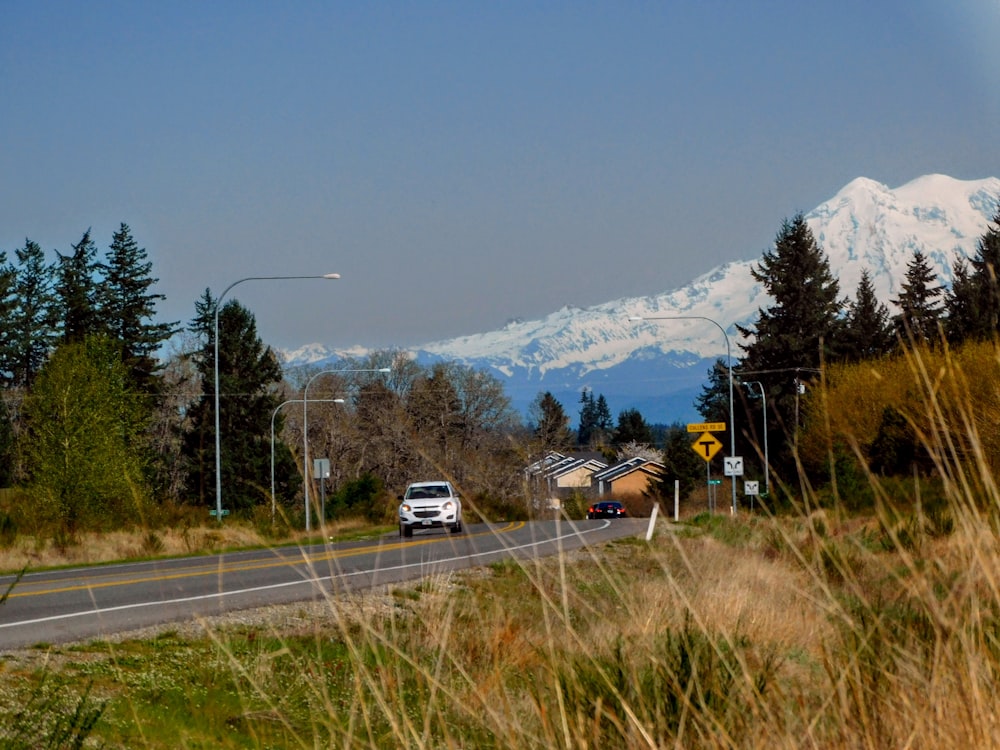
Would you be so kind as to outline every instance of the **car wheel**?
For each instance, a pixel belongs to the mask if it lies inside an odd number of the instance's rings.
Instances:
[[[462,532],[462,525],[461,521],[457,521],[451,528],[451,533],[456,534]]]
[[[412,537],[413,533],[412,527],[401,523],[401,528],[402,536],[407,538]]]

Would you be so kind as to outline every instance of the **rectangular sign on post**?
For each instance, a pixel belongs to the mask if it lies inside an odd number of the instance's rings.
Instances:
[[[687,431],[691,433],[710,432],[726,432],[726,423],[722,422],[714,422],[710,423],[687,423]]]
[[[724,458],[724,474],[727,476],[742,476],[744,472],[743,467],[743,461],[742,457],[732,456]]]
[[[313,472],[316,479],[326,479],[330,477],[330,461],[326,458],[321,458],[313,460]]]

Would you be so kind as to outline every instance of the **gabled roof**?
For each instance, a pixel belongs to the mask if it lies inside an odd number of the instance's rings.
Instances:
[[[548,471],[553,465],[566,458],[565,455],[556,451],[551,451],[542,458],[527,466],[524,470],[526,474],[536,474]]]
[[[561,462],[549,471],[546,476],[554,478],[558,478],[582,468],[586,468],[593,474],[606,468],[607,464],[601,461],[594,459],[573,458],[567,462]]]
[[[648,473],[657,473],[662,471],[666,468],[662,463],[639,457],[634,457],[622,461],[603,470],[594,474],[593,479],[600,482],[613,481],[634,471],[638,470],[642,470]]]
[[[531,464],[524,469],[525,473],[531,475],[543,473],[547,476],[553,476],[556,472],[560,472],[568,467],[575,467],[585,461],[594,461],[600,464],[600,469],[608,465],[602,460],[603,456],[600,452],[590,451],[573,452],[561,453],[557,451],[550,451],[545,457]]]

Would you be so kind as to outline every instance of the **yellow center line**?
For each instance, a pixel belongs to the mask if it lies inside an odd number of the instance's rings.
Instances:
[[[315,563],[357,556],[374,552],[385,552],[404,548],[444,543],[448,538],[435,537],[424,540],[410,540],[343,550],[331,550],[320,553],[310,554],[303,552],[301,557],[263,561],[259,560],[245,563],[221,564],[210,566],[191,566],[169,574],[155,574],[102,582],[90,581],[78,584],[60,586],[33,591],[13,591],[8,594],[9,599],[45,595],[166,581],[203,576],[282,567],[303,566],[312,567]],[[526,522],[513,522],[499,529],[493,529],[475,534],[465,534],[464,539],[513,531],[523,528]]]

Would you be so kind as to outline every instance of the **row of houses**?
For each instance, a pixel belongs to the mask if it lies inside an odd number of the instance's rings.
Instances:
[[[643,495],[647,492],[649,483],[660,480],[665,467],[662,463],[642,457],[631,457],[609,466],[604,460],[603,454],[594,452],[563,453],[553,451],[524,469],[525,479],[532,488],[534,498],[543,497],[549,500],[550,505],[558,505],[560,501],[574,494],[581,494],[589,498],[618,498]]]

